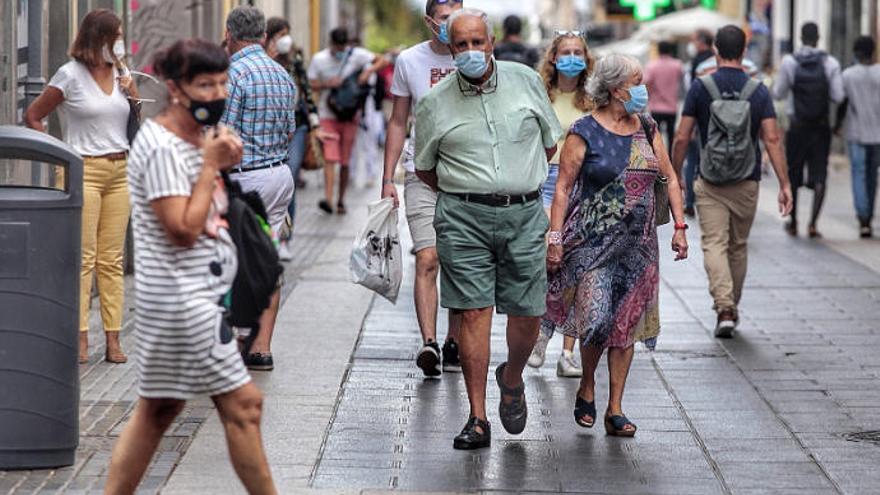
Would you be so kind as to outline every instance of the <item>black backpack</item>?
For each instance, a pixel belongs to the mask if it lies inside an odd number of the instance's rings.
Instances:
[[[359,84],[360,71],[359,71],[345,78],[340,86],[331,90],[328,96],[328,106],[340,122],[350,122],[355,118],[359,110],[363,107],[370,92],[370,86]],[[351,54],[351,49],[346,55],[341,68],[339,74],[343,73]]]
[[[265,219],[268,218],[264,205],[258,193],[254,191],[243,193],[238,183],[231,181],[227,175],[223,174],[229,197],[229,207],[225,217],[229,225],[229,233],[237,249],[238,270],[232,286],[229,314],[227,319],[230,324],[237,327],[257,329],[259,325],[259,319],[265,309],[269,307],[271,298],[278,287],[278,281],[283,271],[274,242],[265,229]],[[256,336],[256,332],[252,331],[250,341]]]
[[[823,52],[812,52],[812,53],[795,56],[797,63],[792,90],[794,98],[794,122],[805,125],[827,125],[829,120],[830,85],[825,70],[825,61],[827,54]]]

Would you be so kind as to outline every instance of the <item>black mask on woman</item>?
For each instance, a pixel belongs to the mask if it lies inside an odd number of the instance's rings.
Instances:
[[[195,120],[200,124],[206,126],[214,126],[218,124],[222,117],[226,106],[226,98],[222,98],[209,101],[205,101],[196,99],[187,94],[183,89],[178,86],[183,94],[189,98],[190,102],[188,109]]]

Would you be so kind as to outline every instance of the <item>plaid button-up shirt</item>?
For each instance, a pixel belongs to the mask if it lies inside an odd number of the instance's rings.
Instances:
[[[244,170],[287,160],[289,143],[295,128],[296,86],[287,71],[269,57],[260,45],[248,45],[233,55],[228,73],[228,97],[226,109],[221,122],[235,130],[243,140],[244,150],[242,162],[237,166]]]

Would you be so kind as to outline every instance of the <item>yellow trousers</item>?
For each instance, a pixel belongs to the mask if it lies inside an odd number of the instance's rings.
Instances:
[[[96,272],[103,327],[105,331],[120,331],[122,324],[124,289],[123,254],[130,209],[126,164],[126,160],[111,160],[100,158],[85,158],[84,163],[84,172],[82,222],[82,253],[80,311],[80,331],[87,331],[93,277]]]

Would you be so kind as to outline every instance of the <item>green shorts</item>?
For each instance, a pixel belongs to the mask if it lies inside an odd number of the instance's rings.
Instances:
[[[437,249],[441,266],[441,305],[449,309],[460,310],[496,307],[499,313],[515,316],[543,316],[546,311],[546,297],[547,283],[545,238],[549,222],[540,201],[535,200],[522,204],[505,207],[494,207],[465,201],[455,196],[439,193],[434,224],[437,236]]]

